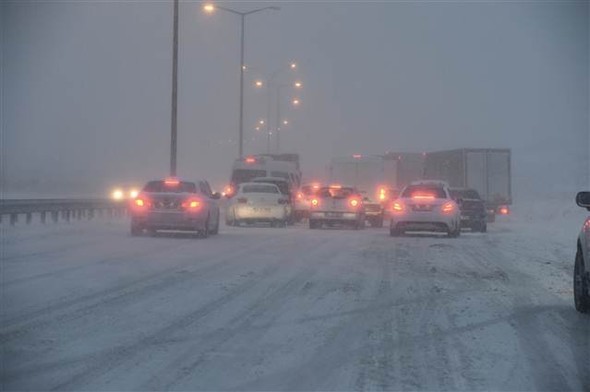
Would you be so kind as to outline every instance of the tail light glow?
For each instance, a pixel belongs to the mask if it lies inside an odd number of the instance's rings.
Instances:
[[[431,194],[430,194],[417,193],[412,195],[412,199],[430,200],[434,200],[435,198],[435,196]]]
[[[506,206],[500,206],[498,211],[500,215],[508,215],[509,213],[509,208]]]
[[[136,198],[134,201],[135,206],[139,207],[143,207],[147,204],[144,200],[140,198]]]
[[[178,186],[180,183],[180,181],[176,178],[166,178],[164,182],[166,186]]]
[[[256,163],[256,159],[253,157],[247,157],[245,160],[246,163]]]
[[[191,210],[195,210],[201,208],[202,204],[203,203],[199,200],[191,199],[181,204],[183,207]]]
[[[455,204],[452,202],[448,202],[442,205],[442,212],[446,214],[452,213],[455,209]]]
[[[392,211],[397,213],[405,211],[404,210],[404,205],[400,202],[394,202],[392,206]]]
[[[355,208],[359,206],[360,204],[359,200],[355,198],[353,198],[349,200],[349,203],[351,207]]]
[[[313,207],[317,207],[319,204],[319,200],[315,198],[311,200],[311,204]]]

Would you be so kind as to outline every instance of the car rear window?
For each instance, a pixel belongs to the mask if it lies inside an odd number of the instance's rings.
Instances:
[[[254,180],[253,182],[267,183],[276,185],[279,189],[281,194],[286,195],[290,194],[289,189],[289,185],[287,182],[281,181],[265,180],[262,179],[258,180]]]
[[[346,198],[351,196],[355,193],[353,188],[336,188],[326,187],[320,189],[319,194],[322,197],[330,197],[335,199],[339,199]]]
[[[291,180],[289,174],[290,173],[277,171],[272,171],[271,174],[272,177],[278,177],[283,178],[287,180]]]
[[[442,198],[447,198],[445,191],[442,187],[432,186],[416,185],[408,186],[402,193],[401,198],[425,197]]]
[[[265,170],[261,170],[239,169],[235,169],[232,174],[232,183],[238,185],[245,182],[248,182],[257,177],[264,177],[267,175]]]
[[[168,184],[164,181],[149,181],[143,189],[144,192],[153,193],[196,193],[197,189],[195,183],[191,182],[186,182],[182,181],[177,183],[170,183]]]
[[[245,185],[242,190],[243,193],[267,193],[278,194],[279,192],[277,188],[275,186],[271,185],[259,184],[255,184],[257,185]]]
[[[451,190],[450,192],[452,197],[455,198],[473,199],[477,199],[477,200],[481,199],[477,191],[469,189],[467,190]]]

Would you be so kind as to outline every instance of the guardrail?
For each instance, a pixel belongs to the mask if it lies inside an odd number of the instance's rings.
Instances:
[[[90,219],[107,214],[111,217],[122,216],[126,215],[127,203],[120,201],[119,202],[108,199],[2,199],[0,202],[0,223],[2,223],[4,217],[8,216],[11,225],[15,225],[18,221],[19,216],[24,215],[26,224],[30,224],[33,219],[33,215],[39,215],[41,223],[46,223],[48,215],[55,224],[61,219],[66,221],[86,219]]]

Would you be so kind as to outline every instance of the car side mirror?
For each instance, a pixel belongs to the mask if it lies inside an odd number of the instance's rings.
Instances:
[[[216,192],[212,194],[211,198],[217,200],[219,200],[221,198],[221,194],[218,192]]]
[[[579,192],[576,196],[576,202],[578,206],[585,208],[590,211],[590,192]]]

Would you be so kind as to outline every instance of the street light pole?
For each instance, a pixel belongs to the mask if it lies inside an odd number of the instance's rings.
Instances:
[[[239,118],[239,159],[243,158],[243,123],[244,101],[244,82],[243,84],[245,66],[244,62],[245,24],[245,17],[252,14],[267,10],[273,10],[278,11],[281,7],[273,6],[269,6],[245,12],[237,11],[229,8],[211,4],[206,4],[202,7],[206,12],[211,13],[218,9],[240,16],[241,28],[241,35],[240,42],[241,40],[240,57],[240,100],[239,107],[240,105]]]
[[[179,2],[178,0],[174,0],[173,34],[173,55],[172,78],[171,122],[171,142],[170,165],[170,176],[176,176],[177,168],[177,79],[178,57],[178,12]]]
[[[241,29],[240,70],[240,80],[239,115],[239,158],[242,159],[243,157],[243,124],[244,102],[244,56],[245,18],[246,14],[240,14],[241,20]]]

